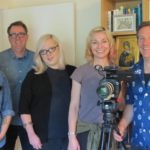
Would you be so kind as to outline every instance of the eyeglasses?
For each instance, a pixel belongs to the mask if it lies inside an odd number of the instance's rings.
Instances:
[[[48,49],[41,49],[39,52],[40,55],[46,55],[49,51],[49,53],[53,53],[56,49],[58,46],[57,44],[55,47],[51,47]]]
[[[15,38],[19,37],[20,38],[24,38],[26,34],[25,32],[20,32],[18,33],[11,33],[10,32],[9,37],[16,39]]]

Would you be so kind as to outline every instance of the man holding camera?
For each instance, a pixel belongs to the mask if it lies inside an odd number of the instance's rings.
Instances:
[[[150,150],[150,98],[150,21],[146,21],[148,22],[144,22],[138,27],[137,32],[137,36],[138,44],[140,51],[142,57],[141,58],[138,63],[134,65],[133,69],[134,75],[134,79],[131,83],[127,85],[126,104],[127,104],[122,118],[119,123],[118,126],[121,135],[117,134],[114,130],[114,138],[118,141],[122,141],[124,136],[125,136],[126,130],[126,129],[131,122],[132,122],[131,144],[131,150]]]

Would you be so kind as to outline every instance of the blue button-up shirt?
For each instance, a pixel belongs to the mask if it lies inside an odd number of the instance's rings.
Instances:
[[[4,74],[0,71],[0,129],[4,118],[7,116],[13,116],[14,114],[13,110],[12,109],[12,101],[10,92],[10,88],[7,80]],[[1,141],[0,139],[0,147],[1,147],[5,144],[6,140],[5,136]]]
[[[128,85],[127,90],[126,102],[133,105],[133,109],[134,113],[133,119],[132,138],[132,144],[140,146],[147,150],[148,149],[150,149],[150,79],[147,84],[146,82],[145,84],[144,75],[144,68],[143,59],[141,59],[139,63],[134,66],[134,80]]]
[[[22,125],[21,119],[20,118],[18,114],[18,109],[20,94],[21,85],[28,71],[32,68],[33,62],[33,57],[34,53],[32,51],[26,50],[26,51],[23,57],[19,58],[17,58],[12,50],[13,49],[8,49],[0,53],[0,70],[2,70],[5,74],[6,75],[10,85],[12,97],[13,108],[16,114],[12,121],[12,124],[15,125]]]

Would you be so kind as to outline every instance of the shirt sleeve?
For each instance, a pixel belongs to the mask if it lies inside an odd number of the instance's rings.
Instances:
[[[78,67],[78,69],[77,67],[71,76],[71,79],[76,81],[77,82],[81,84],[82,78],[82,71],[81,67]]]
[[[32,83],[34,71],[30,71],[26,76],[22,84],[21,89],[20,99],[19,106],[19,114],[30,114],[30,106],[32,98],[32,89],[31,91],[32,87]]]
[[[1,72],[0,73],[1,83],[0,87],[1,99],[2,102],[0,107],[2,108],[0,109],[3,117],[8,116],[14,116],[14,112],[12,108],[12,102],[10,89],[8,81],[5,75]]]
[[[127,85],[126,99],[126,104],[133,104],[134,102],[134,98],[132,88],[132,82],[128,82]]]

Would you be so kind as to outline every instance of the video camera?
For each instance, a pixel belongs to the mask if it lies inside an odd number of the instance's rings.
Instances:
[[[101,105],[102,103],[102,111],[105,112],[112,112],[117,109],[116,100],[117,99],[120,92],[121,85],[121,81],[130,82],[133,78],[131,69],[121,69],[120,67],[116,66],[107,66],[103,68],[99,66],[95,66],[96,70],[101,74],[102,71],[106,72],[106,74],[102,80],[100,80],[99,85],[99,87],[97,89],[97,93],[101,100],[100,101]]]

